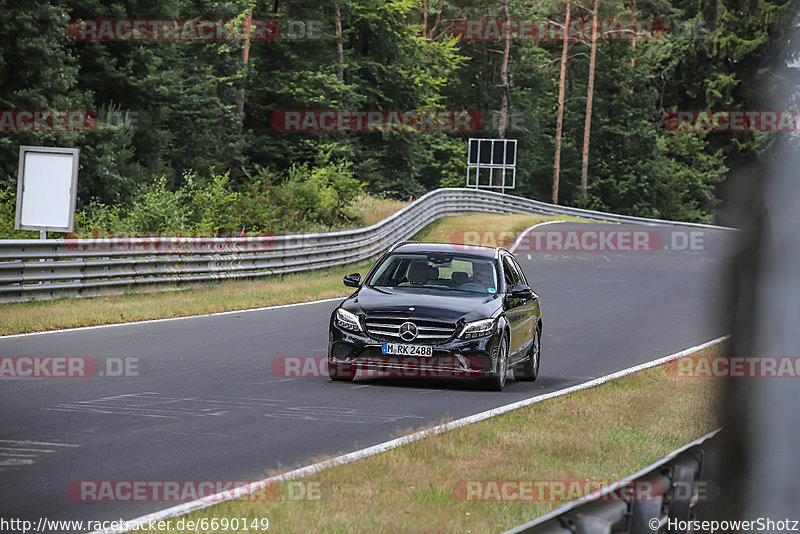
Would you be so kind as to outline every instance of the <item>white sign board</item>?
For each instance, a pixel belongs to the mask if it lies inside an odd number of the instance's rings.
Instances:
[[[79,158],[79,149],[54,147],[43,147],[21,146],[20,152],[15,228],[23,230],[38,230],[68,232],[73,232]]]

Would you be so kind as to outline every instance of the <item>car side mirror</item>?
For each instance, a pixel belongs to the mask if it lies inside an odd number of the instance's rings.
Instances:
[[[361,277],[360,273],[351,273],[343,276],[343,282],[345,286],[352,287],[361,287]]]
[[[513,298],[526,299],[531,298],[533,294],[532,290],[529,286],[518,283],[516,283],[511,286],[510,295]]]

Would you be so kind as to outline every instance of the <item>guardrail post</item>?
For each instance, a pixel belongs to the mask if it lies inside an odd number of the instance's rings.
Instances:
[[[628,521],[627,534],[638,534],[650,532],[655,532],[650,523],[653,519],[660,520],[663,496],[650,501],[635,501],[631,503],[631,515]]]
[[[612,530],[612,523],[606,519],[594,516],[579,515],[575,519],[575,528],[574,532],[577,534],[611,534]]]
[[[688,521],[690,516],[692,501],[696,496],[696,492],[694,486],[694,482],[696,470],[692,466],[676,465],[673,468],[672,479],[671,498],[669,502],[669,517],[679,522]],[[667,532],[671,534],[684,534],[687,530],[681,529],[675,528],[668,528]]]

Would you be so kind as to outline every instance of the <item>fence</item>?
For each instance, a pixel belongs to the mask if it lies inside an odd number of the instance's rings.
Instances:
[[[570,215],[588,220],[648,225],[661,224],[716,228],[712,226],[633,217],[559,206],[510,195],[472,189],[447,188],[432,191],[398,212],[378,223],[362,229],[326,233],[278,236],[227,238],[192,238],[166,237],[111,239],[0,240],[0,302],[43,300],[61,297],[92,296],[108,294],[139,286],[158,286],[165,288],[178,284],[266,276],[327,268],[346,264],[373,260],[395,243],[409,238],[439,218],[477,212],[508,214]]]

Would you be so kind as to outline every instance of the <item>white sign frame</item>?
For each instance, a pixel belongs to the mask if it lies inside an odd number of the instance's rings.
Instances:
[[[495,139],[469,138],[467,166],[467,174],[466,187],[478,189],[482,188],[491,189],[500,189],[503,194],[506,189],[514,189],[516,185],[516,169],[517,139]],[[502,172],[502,181],[500,185],[493,185],[493,174],[497,171]],[[488,183],[481,183],[481,170],[488,170]],[[496,156],[494,150],[497,145],[502,145],[502,153]],[[507,160],[509,144],[512,146],[511,161]],[[507,171],[511,171],[511,183],[508,183]],[[473,142],[477,143],[477,151],[473,152]],[[488,153],[483,151],[484,147],[489,148]],[[488,161],[483,161],[484,156],[488,156]]]
[[[74,226],[80,148],[20,146],[15,228],[21,230],[31,230],[63,232],[73,232]]]

